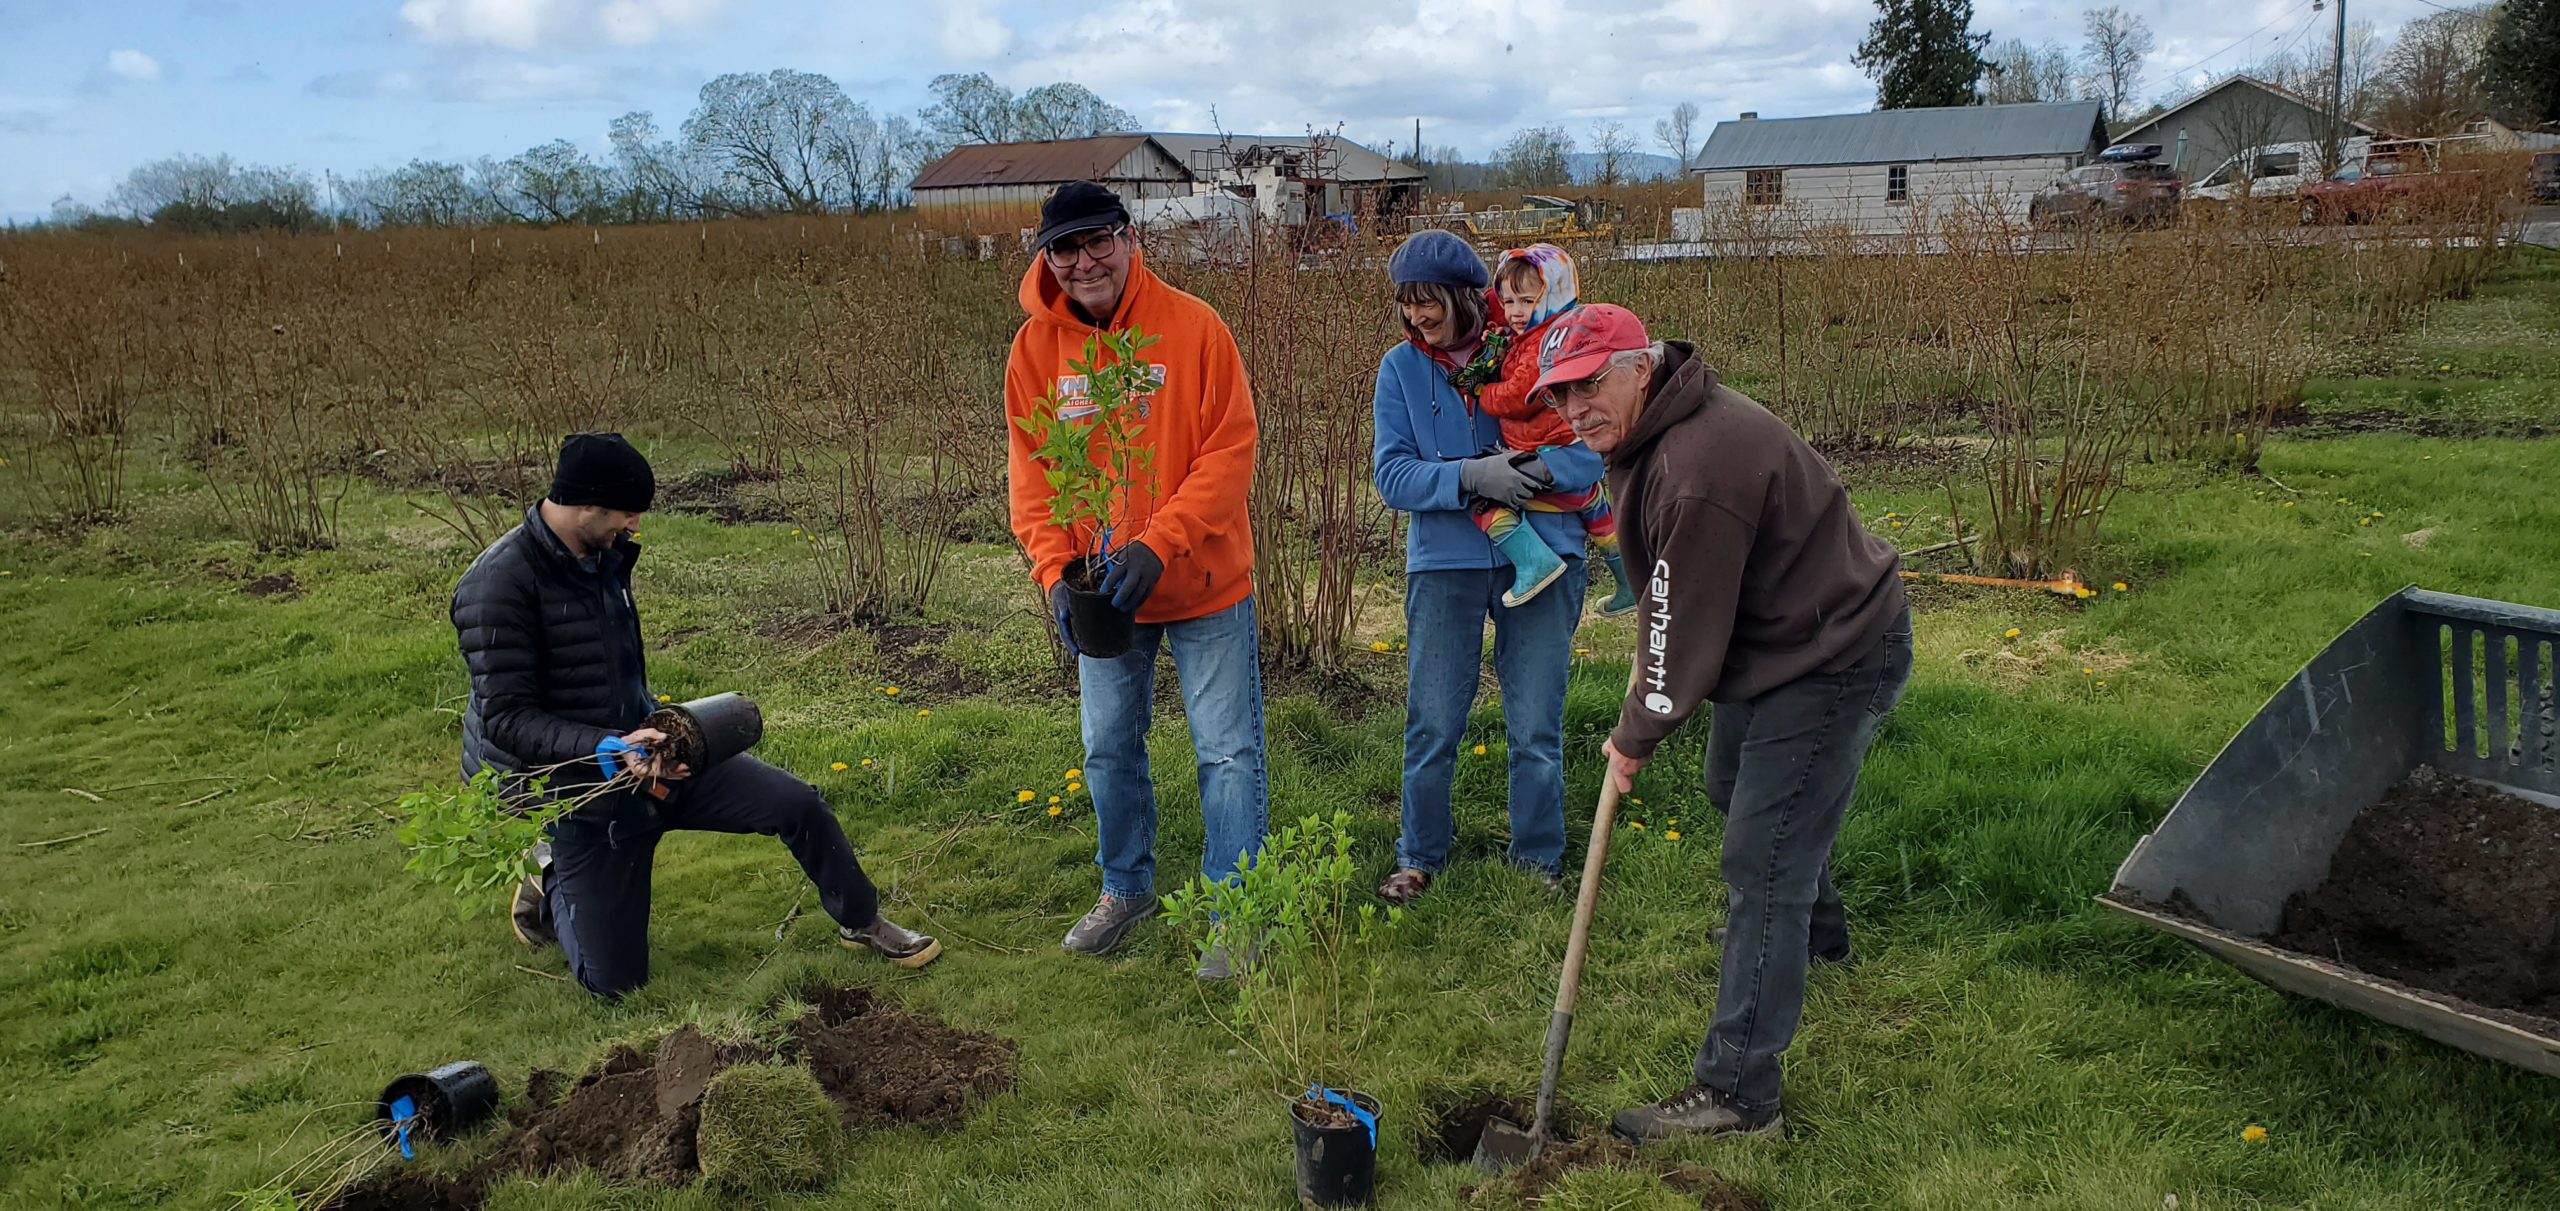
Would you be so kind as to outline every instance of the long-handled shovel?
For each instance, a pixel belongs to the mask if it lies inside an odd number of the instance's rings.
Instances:
[[[1546,1040],[1543,1071],[1532,1124],[1527,1131],[1496,1116],[1488,1119],[1479,1140],[1473,1163],[1494,1174],[1534,1161],[1549,1136],[1563,1057],[1570,1036],[1576,1001],[1619,798],[1614,776],[1604,771],[1602,792],[1596,810],[1559,987]]]

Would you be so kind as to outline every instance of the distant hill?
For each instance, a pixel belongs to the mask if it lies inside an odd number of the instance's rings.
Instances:
[[[1641,181],[1662,179],[1676,175],[1679,163],[1674,157],[1648,153],[1634,153],[1621,158],[1621,170],[1628,180]],[[1601,155],[1590,152],[1576,152],[1565,157],[1577,182],[1588,182],[1600,169]]]

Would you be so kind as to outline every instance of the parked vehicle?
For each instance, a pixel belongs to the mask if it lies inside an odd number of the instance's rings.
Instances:
[[[2349,163],[2328,179],[2304,186],[2298,194],[2303,224],[2354,224],[2386,219],[2426,209],[2437,198],[2476,179],[2478,169],[2446,170],[2446,154],[2485,149],[2485,141],[2472,136],[2440,139],[2377,140],[2371,143],[2361,161]]]
[[[2326,147],[2319,141],[2289,141],[2253,146],[2228,157],[2185,191],[2186,200],[2225,203],[2241,199],[2291,202],[2302,187],[2322,180],[2321,166]],[[2364,135],[2348,139],[2341,150],[2341,170],[2360,170],[2372,140]]]
[[[2545,202],[2560,202],[2560,150],[2538,152],[2533,158],[2529,172],[2529,193],[2535,200]]]
[[[2151,158],[2130,158],[2087,164],[2072,170],[2036,194],[2029,203],[2030,224],[2040,229],[2063,226],[2114,223],[2145,225],[2174,221],[2183,184],[2173,170]],[[2157,146],[2147,145],[2156,156]]]

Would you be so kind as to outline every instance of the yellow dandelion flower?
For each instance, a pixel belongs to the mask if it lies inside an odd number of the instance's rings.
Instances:
[[[847,763],[839,761],[832,763],[830,767],[832,771],[839,772],[847,771],[850,767]]]
[[[1485,756],[1488,752],[1488,747],[1484,744],[1480,743],[1472,747],[1472,754],[1479,756]]]
[[[2100,680],[2095,683],[2097,688],[2104,689],[2108,683],[2103,680]]]
[[[1080,792],[1083,788],[1081,782],[1070,782],[1066,789],[1069,794]]]
[[[885,689],[886,695],[893,697],[900,695],[902,691],[899,687],[891,686]]]
[[[1634,830],[1641,831],[1645,829],[1645,824],[1641,821],[1632,821],[1631,826]]]
[[[2092,667],[2084,666],[2083,671],[2084,676],[2094,676],[2094,668]]]
[[[920,709],[916,711],[916,716],[920,718],[925,717],[929,717],[931,713],[930,709]]]
[[[1047,801],[1053,808],[1062,803],[1062,798],[1056,795],[1048,796]]]
[[[1053,818],[1061,816],[1063,812],[1063,807],[1053,804],[1047,810],[1047,814]]]
[[[1669,819],[1668,824],[1673,827],[1677,827],[1680,822],[1679,818],[1676,817]]]
[[[2360,519],[2359,524],[2361,526],[2369,527],[2372,523],[2373,518],[2363,518],[2365,519]]]
[[[656,701],[663,704],[672,702],[671,695],[665,694],[660,694],[656,696]]]
[[[2074,588],[2075,599],[2086,599],[2095,597],[2097,594],[2095,590],[2089,589],[2084,586]]]
[[[2439,368],[2440,372],[2449,372],[2453,369],[2449,363],[2441,364]]]
[[[2111,586],[2115,591],[2122,592],[2129,592],[2129,585],[2123,581],[2117,581]]]
[[[1904,528],[1904,523],[1900,521],[1891,522],[1892,528]]]
[[[2269,1133],[2263,1126],[2253,1124],[2245,1128],[2241,1133],[2241,1137],[2244,1141],[2254,1143],[2266,1141]]]
[[[1020,803],[1028,803],[1033,802],[1036,797],[1034,792],[1027,789],[1017,790],[1017,801]]]
[[[1888,520],[1893,520],[1902,517],[1898,512],[1889,512],[1884,516]]]
[[[873,768],[875,764],[874,758],[866,758],[861,761],[862,768]]]
[[[1642,806],[1644,802],[1640,797],[1636,797],[1630,796],[1628,801],[1633,805]]]
[[[1064,773],[1063,777],[1068,781],[1072,782],[1080,780],[1085,773],[1079,768],[1072,768]]]
[[[2022,629],[2013,627],[2004,632],[2003,638],[2013,640],[2021,637],[2022,633]]]
[[[1668,829],[1664,834],[1666,840],[1676,842],[1682,840],[1682,834],[1676,829]]]
[[[1370,650],[1377,653],[1385,653],[1393,651],[1393,645],[1387,641],[1382,640],[1373,642],[1370,646]]]
[[[2283,508],[2290,509],[2295,507],[2295,502],[2291,501],[2284,501],[2281,506]]]

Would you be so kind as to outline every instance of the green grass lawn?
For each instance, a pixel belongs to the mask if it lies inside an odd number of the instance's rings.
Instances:
[[[337,551],[273,559],[212,536],[205,490],[155,463],[125,524],[68,539],[0,532],[0,1207],[218,1206],[364,1118],[388,1077],[461,1056],[489,1062],[512,1094],[532,1067],[580,1068],[612,1040],[648,1038],[684,1021],[730,1026],[814,978],[877,983],[906,1005],[1021,1042],[1019,1085],[953,1134],[870,1133],[814,1207],[1196,1208],[1288,1205],[1291,1157],[1282,1102],[1222,1030],[1178,940],[1159,927],[1109,962],[1067,957],[1055,942],[1096,891],[1089,802],[1054,820],[1014,798],[1057,793],[1080,758],[1072,702],[1043,683],[1044,645],[1001,548],[966,548],[953,558],[943,657],[995,690],[892,697],[873,638],[769,639],[803,572],[788,528],[652,517],[639,582],[657,687],[681,697],[736,688],[759,698],[771,723],[762,754],[826,788],[900,919],[941,933],[947,957],[913,975],[845,954],[813,908],[774,942],[803,880],[771,840],[678,835],[659,852],[653,984],[619,1006],[590,1001],[490,917],[471,920],[410,874],[383,814],[397,794],[453,777],[464,678],[444,609],[469,555],[392,498],[359,493]],[[1788,1075],[1792,1139],[1670,1147],[1789,1208],[2153,1208],[2546,1206],[2560,1187],[2560,1102],[2548,1081],[2265,988],[2092,905],[2128,849],[2267,696],[2339,630],[2402,585],[2560,605],[2560,444],[2384,434],[2275,443],[2267,483],[2145,467],[2080,571],[2111,588],[2087,604],[1996,591],[1921,590],[1916,684],[1878,743],[1837,857],[1864,964],[1817,977]],[[1421,1109],[1460,1090],[1531,1091],[1571,904],[1500,868],[1503,736],[1490,700],[1475,716],[1488,755],[1461,764],[1459,859],[1399,937],[1360,1082],[1385,1100],[1382,1206],[1447,1207],[1477,1176],[1418,1156]],[[1589,1116],[1679,1087],[1714,1000],[1717,824],[1701,792],[1696,727],[1650,768],[1613,853],[1564,1091]],[[1395,831],[1402,706],[1396,658],[1361,656],[1369,689],[1303,693],[1270,703],[1274,817],[1349,809],[1372,877],[1385,873]],[[1623,623],[1591,625],[1566,710],[1577,855],[1632,639]],[[2444,357],[2448,332],[2550,330],[2560,282],[2547,257],[2474,299],[2442,305],[2398,355]],[[1169,711],[1156,732],[1166,878],[1195,867],[1200,835],[1186,733]],[[706,1191],[621,1191],[584,1179],[502,1187],[495,1207],[715,1207]],[[1883,474],[1857,484],[1860,508],[1925,542],[1945,499],[1934,483]],[[1604,1171],[1576,1176],[1549,1208],[1677,1207],[1652,1179]],[[2559,375],[2547,336],[2485,366],[2549,421]],[[301,592],[251,597],[243,578],[290,572]],[[1398,630],[1391,591],[1364,620],[1363,641]]]

